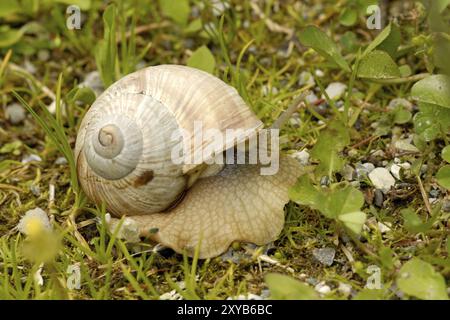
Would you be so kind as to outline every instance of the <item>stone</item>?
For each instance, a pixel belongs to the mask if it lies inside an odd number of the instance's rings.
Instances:
[[[387,169],[382,167],[377,167],[379,168],[376,168],[367,175],[374,186],[374,187],[381,190],[385,193],[391,189],[391,187],[395,185],[395,180],[394,178]]]
[[[394,146],[398,151],[409,152],[414,153],[418,153],[420,152],[418,148],[411,144],[409,139],[402,139],[400,140],[395,141]]]
[[[362,180],[363,179],[371,172],[375,169],[375,166],[371,163],[365,163],[363,164],[357,164],[356,167],[356,175],[358,180]]]
[[[314,289],[319,293],[323,295],[325,295],[331,292],[331,288],[323,282],[321,282],[317,284]]]
[[[19,104],[15,103],[12,104],[6,107],[5,112],[5,116],[8,121],[12,124],[15,125],[19,124],[25,120],[26,116],[26,112],[24,108]]]
[[[308,165],[309,161],[310,155],[306,149],[301,150],[303,151],[299,151],[292,154],[291,156],[296,159],[300,162],[300,164],[304,165]]]
[[[33,154],[26,156],[23,158],[21,162],[23,163],[27,163],[35,161],[35,162],[39,162],[42,161],[41,157],[37,155]]]
[[[376,189],[374,193],[374,204],[378,207],[383,207],[383,194],[381,190],[377,189]]]
[[[401,180],[401,176],[400,172],[402,168],[402,167],[396,164],[392,164],[390,168],[390,171],[394,177],[398,180]]]
[[[313,251],[313,255],[318,261],[326,266],[331,266],[333,263],[335,255],[336,252],[334,248],[328,247],[324,247],[326,248],[314,249]]]
[[[348,86],[343,83],[337,82],[333,82],[329,84],[325,90],[330,99],[335,100],[337,100],[341,98],[345,92]],[[325,96],[321,97],[324,98],[325,98]]]
[[[299,76],[299,80],[298,82],[299,86],[311,85],[312,87],[315,83],[315,81],[313,76],[310,72],[306,71],[302,71]]]

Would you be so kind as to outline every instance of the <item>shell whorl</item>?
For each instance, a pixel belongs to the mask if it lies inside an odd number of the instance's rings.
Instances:
[[[184,139],[173,140],[174,136],[182,137],[181,130],[194,135],[194,121],[202,121],[204,129],[213,128],[221,130],[234,129],[259,130],[263,125],[247,106],[235,89],[207,73],[187,67],[171,65],[161,65],[140,70],[121,79],[108,88],[93,104],[83,120],[78,134],[75,151],[79,179],[86,194],[96,203],[105,203],[109,211],[117,215],[136,215],[162,212],[177,200],[192,181],[192,177],[195,167],[177,164],[171,158],[173,149],[182,145],[181,150],[187,150],[195,154],[193,139]],[[237,137],[237,143],[245,140],[247,136]]]

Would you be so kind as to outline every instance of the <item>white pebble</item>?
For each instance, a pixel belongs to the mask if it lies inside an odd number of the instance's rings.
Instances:
[[[409,139],[404,139],[402,140],[397,140],[394,145],[394,146],[398,151],[411,152],[416,153],[421,152],[415,146],[410,143]]]
[[[332,82],[334,83],[330,83],[325,90],[330,99],[335,100],[336,100],[340,99],[346,90],[347,89],[347,85],[344,84],[339,82]],[[323,98],[325,98],[324,95]]]
[[[368,176],[375,188],[379,189],[385,192],[389,191],[391,187],[395,185],[395,180],[390,173],[386,168],[379,167],[370,172]]]
[[[5,116],[8,121],[12,124],[15,125],[20,123],[24,121],[26,114],[25,110],[20,104],[14,103],[6,107],[5,112]]]
[[[41,157],[37,156],[39,155],[32,154],[30,155],[29,155],[23,158],[21,162],[23,163],[27,163],[35,161],[35,162],[39,162],[42,161]]]
[[[300,164],[304,165],[308,165],[309,161],[310,155],[305,148],[304,150],[293,153],[291,156],[296,159],[300,162]]]
[[[400,172],[402,168],[402,167],[396,164],[392,164],[390,168],[390,171],[395,178],[399,180],[401,179]]]
[[[331,288],[323,282],[320,282],[320,283],[316,285],[314,289],[319,293],[323,295],[324,295],[328,294],[331,290]]]

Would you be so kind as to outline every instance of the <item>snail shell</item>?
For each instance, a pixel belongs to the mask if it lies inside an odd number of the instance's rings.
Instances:
[[[110,86],[94,103],[84,117],[78,134],[75,151],[79,180],[88,197],[98,204],[105,203],[109,211],[116,215],[141,215],[164,211],[178,200],[187,188],[195,182],[204,166],[187,163],[176,164],[172,159],[172,150],[178,147],[185,152],[195,154],[205,148],[205,144],[198,146],[194,144],[194,122],[200,121],[204,130],[217,129],[224,133],[226,129],[245,129],[234,141],[225,141],[216,151],[224,151],[228,145],[245,141],[249,132],[255,132],[264,125],[247,106],[236,90],[219,79],[205,72],[184,66],[170,65],[161,65],[143,69],[127,76]],[[176,140],[173,136],[182,136],[183,129],[190,137]]]

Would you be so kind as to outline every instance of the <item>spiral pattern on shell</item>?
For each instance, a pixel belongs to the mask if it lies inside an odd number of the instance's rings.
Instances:
[[[195,153],[198,146],[193,146],[194,122],[201,121],[204,129],[215,128],[223,132],[227,129],[259,130],[262,124],[244,102],[235,89],[207,73],[187,67],[171,65],[161,65],[140,70],[121,79],[106,90],[90,108],[82,122],[77,139],[75,153],[79,178],[84,191],[97,204],[105,203],[109,211],[117,215],[138,215],[162,212],[179,199],[195,177],[197,166],[185,164],[175,164],[171,158],[172,150],[182,144],[181,149]],[[191,139],[174,140],[173,137],[181,134],[182,129],[191,134]],[[247,136],[237,137],[236,143],[242,142]],[[223,151],[229,142],[224,140]]]

